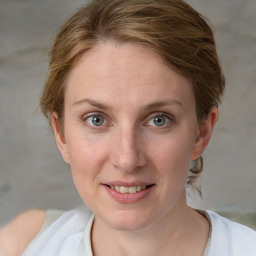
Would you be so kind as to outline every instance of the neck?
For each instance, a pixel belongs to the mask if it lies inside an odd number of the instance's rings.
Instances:
[[[158,256],[177,255],[202,255],[208,238],[209,229],[209,225],[206,219],[200,214],[191,208],[187,206],[185,192],[184,192],[182,197],[171,211],[159,220],[148,227],[141,230],[131,231],[121,231],[114,229],[106,224],[106,223],[96,216],[92,232],[92,240],[94,255],[99,256],[103,255],[108,256],[112,255],[133,256],[146,255],[151,256],[160,255]]]

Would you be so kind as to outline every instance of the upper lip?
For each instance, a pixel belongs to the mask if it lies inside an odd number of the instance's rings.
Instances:
[[[128,187],[137,186],[144,185],[148,186],[149,185],[153,185],[154,183],[147,182],[141,181],[128,182],[122,181],[112,181],[104,183],[103,182],[104,185],[115,186],[124,186]]]

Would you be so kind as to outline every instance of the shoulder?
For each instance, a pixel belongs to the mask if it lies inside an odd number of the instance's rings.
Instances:
[[[256,256],[256,232],[250,228],[240,224],[232,221],[217,214],[211,211],[207,211],[210,217],[212,224],[212,235],[214,246],[223,248],[226,246],[228,250],[233,252],[233,255],[241,255],[252,256],[250,255]]]
[[[213,224],[218,225],[219,229],[221,226],[225,226],[227,228],[234,239],[238,237],[247,237],[247,236],[253,239],[255,239],[256,239],[256,231],[248,227],[238,223],[232,221],[224,217],[223,217],[216,213],[211,211],[207,211],[207,212],[210,216],[211,220],[212,220]],[[256,240],[252,240],[254,241]]]
[[[255,231],[248,227],[235,222],[229,220],[225,218],[223,218],[223,222],[227,225],[230,231],[230,234],[232,238],[232,244],[234,255],[251,255],[256,256],[256,231]]]
[[[77,255],[76,254],[77,250],[78,250],[85,233],[88,233],[85,231],[89,229],[88,234],[90,234],[90,221],[93,216],[92,212],[88,210],[86,206],[82,206],[66,212],[62,213],[60,217],[56,220],[46,229],[42,228],[43,232],[38,235],[29,245],[23,253],[22,255],[35,255],[39,256],[52,255],[59,255],[61,251],[66,253],[65,255],[71,255],[70,253],[67,253],[72,251],[72,255]],[[48,220],[48,214],[47,217]]]
[[[20,255],[40,230],[44,222],[46,217],[46,213],[41,210],[32,209],[25,212],[16,217],[15,219],[0,230],[0,254],[11,256]]]

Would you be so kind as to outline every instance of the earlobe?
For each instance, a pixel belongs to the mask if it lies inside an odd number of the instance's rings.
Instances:
[[[202,154],[205,149],[209,143],[210,141],[213,129],[218,119],[218,114],[219,112],[217,107],[215,105],[211,110],[206,119],[202,121],[199,125],[199,132],[195,142],[191,158],[191,160],[195,160],[199,158]]]
[[[61,132],[60,127],[58,116],[56,113],[53,113],[52,116],[52,125],[54,129],[55,137],[57,145],[61,153],[63,158],[66,163],[69,163],[69,156],[67,146],[65,139],[64,134]]]

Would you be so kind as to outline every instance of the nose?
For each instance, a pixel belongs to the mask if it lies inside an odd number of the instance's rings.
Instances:
[[[119,130],[115,136],[114,141],[113,139],[112,152],[111,161],[113,166],[117,169],[124,172],[132,172],[145,165],[146,161],[146,159],[143,151],[143,147],[139,142],[139,135],[132,129],[126,129],[124,130]]]

